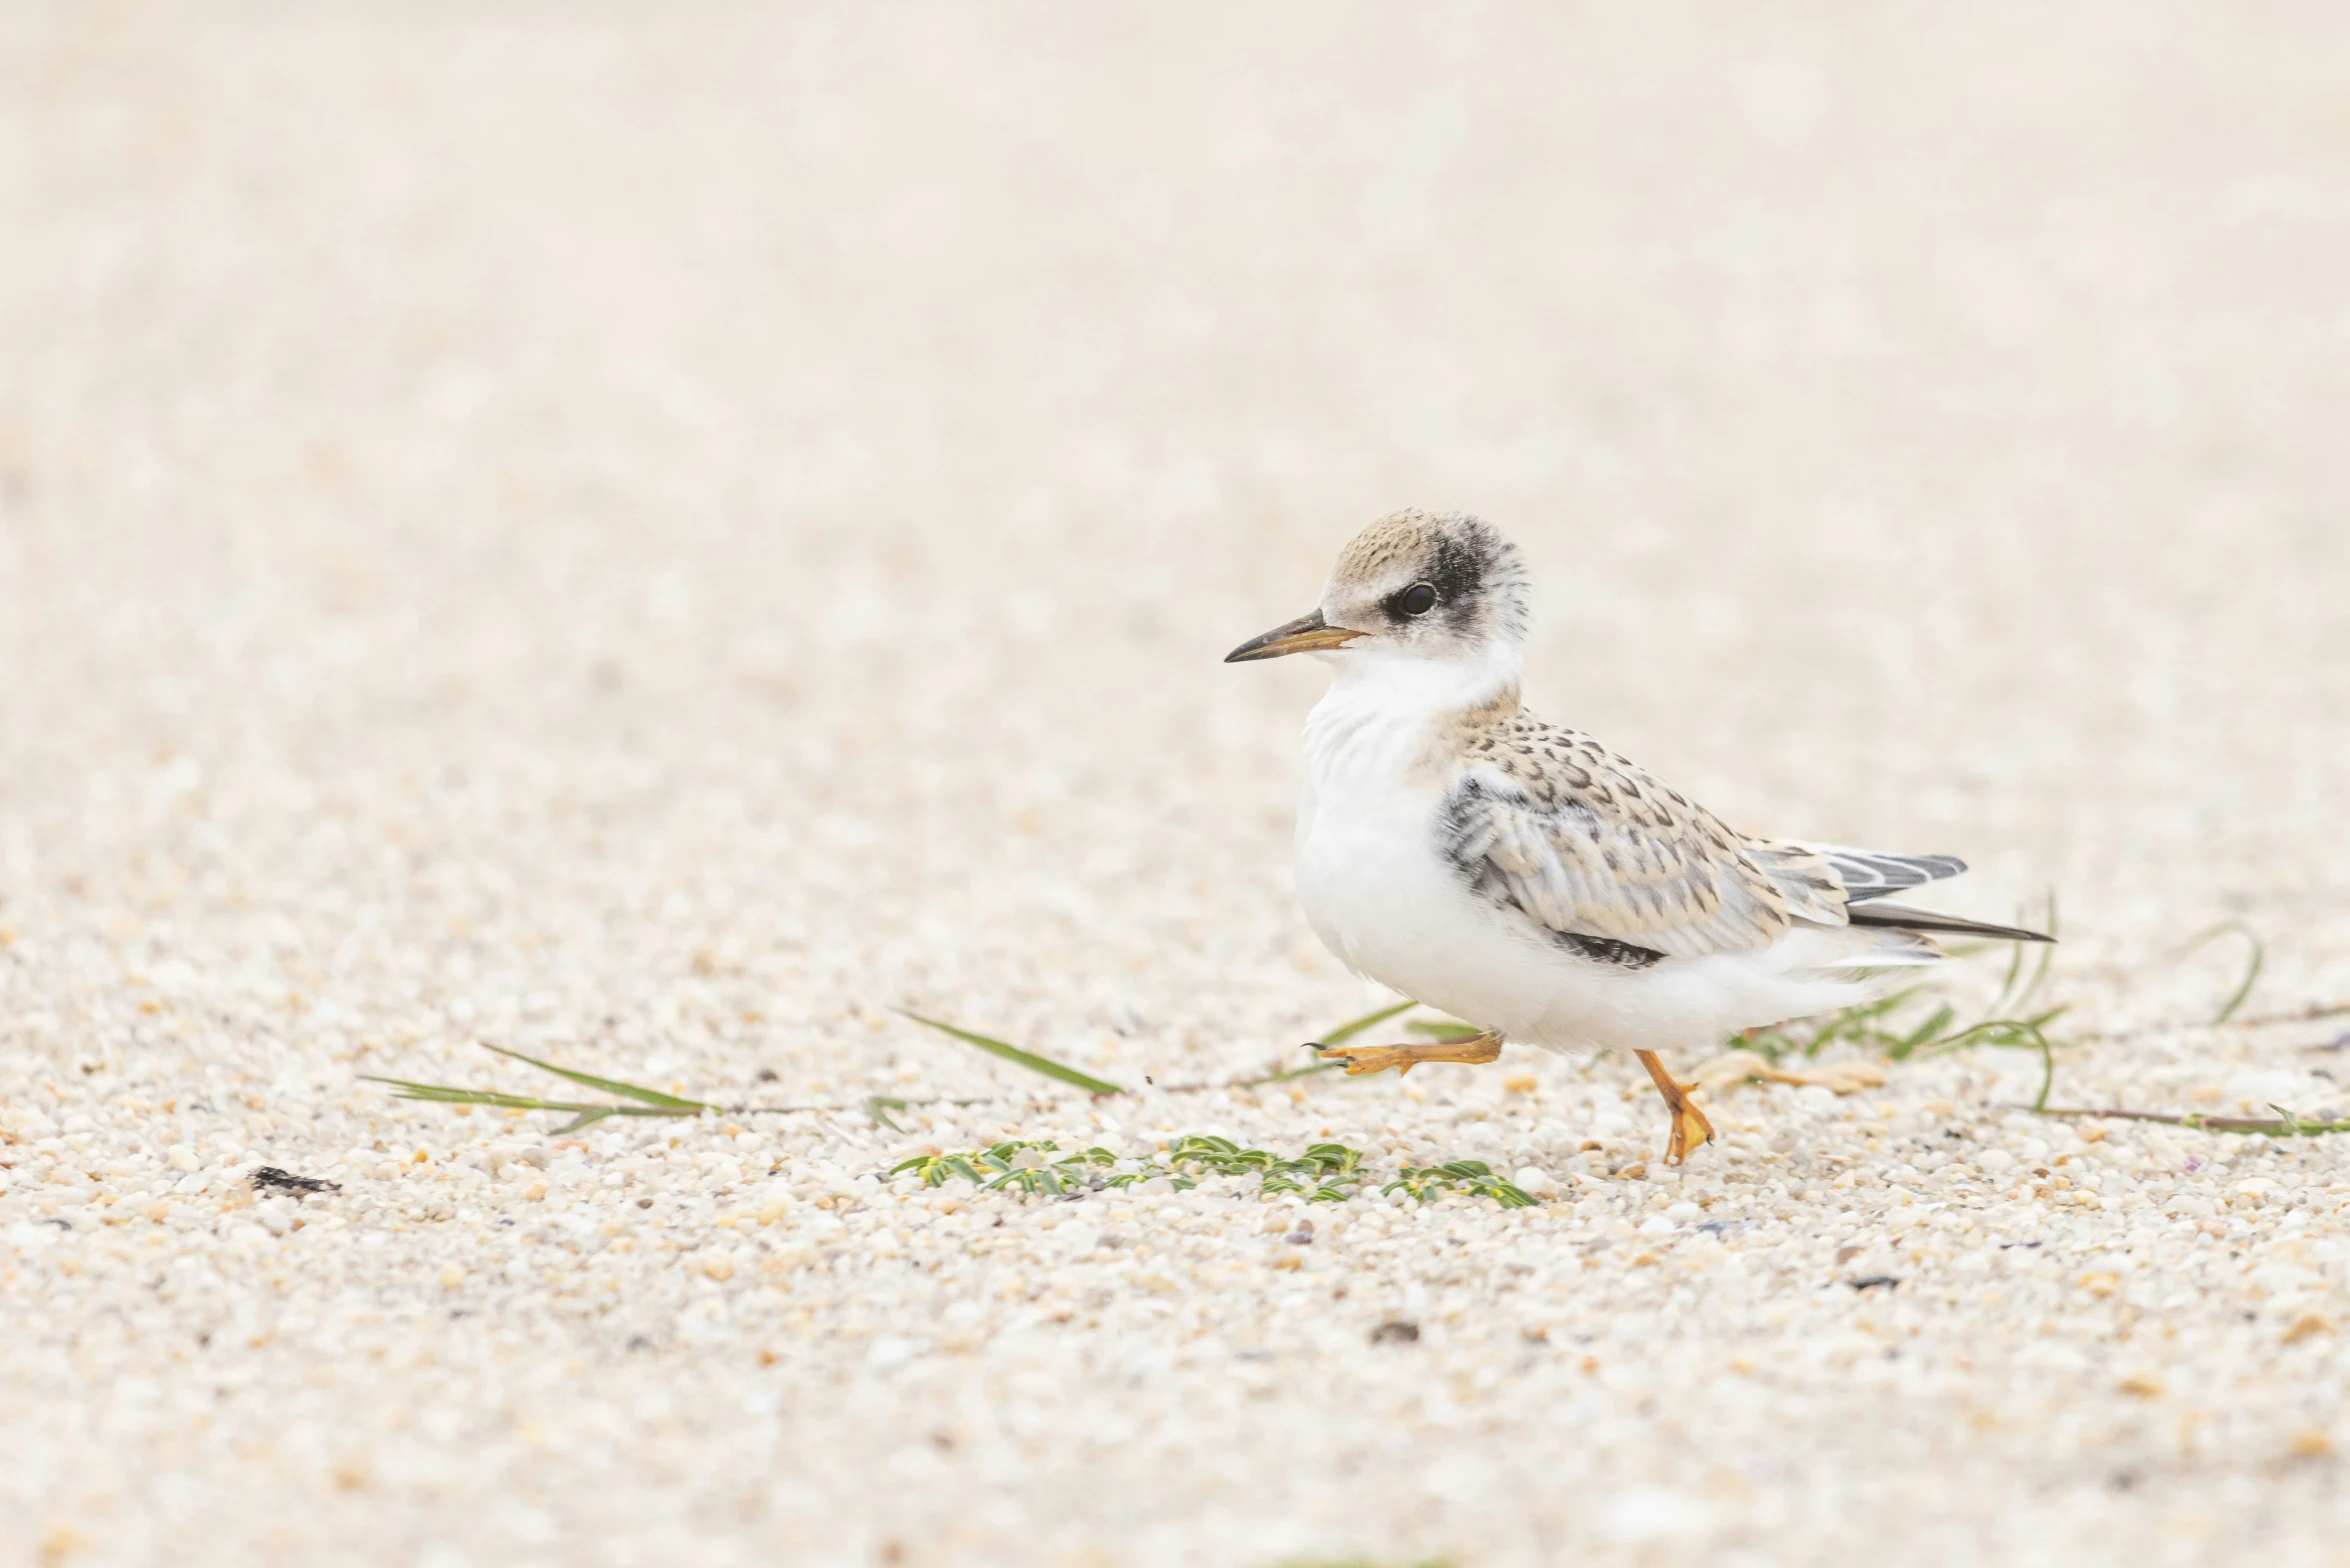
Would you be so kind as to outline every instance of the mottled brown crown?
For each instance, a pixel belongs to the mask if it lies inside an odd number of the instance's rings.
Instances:
[[[1437,589],[1444,619],[1457,636],[1492,635],[1514,643],[1523,640],[1529,620],[1530,580],[1521,552],[1497,527],[1473,515],[1408,509],[1384,517],[1363,530],[1341,552],[1332,576],[1333,595],[1378,591],[1405,583],[1426,582]]]

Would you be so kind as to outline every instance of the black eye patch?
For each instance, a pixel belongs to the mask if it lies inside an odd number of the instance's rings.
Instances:
[[[1406,617],[1418,617],[1424,615],[1435,606],[1438,597],[1436,589],[1428,583],[1417,583],[1389,597],[1386,605],[1391,611]]]

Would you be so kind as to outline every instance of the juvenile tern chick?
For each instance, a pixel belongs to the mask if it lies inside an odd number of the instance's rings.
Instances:
[[[1295,839],[1296,884],[1306,916],[1324,943],[1354,971],[1478,1026],[1473,1039],[1324,1051],[1356,1074],[1432,1061],[1493,1062],[1507,1039],[1572,1052],[1624,1046],[1638,1057],[1671,1109],[1668,1162],[1711,1140],[1712,1128],[1657,1052],[1718,1042],[1738,1030],[1831,1011],[1885,993],[1893,979],[1882,971],[1939,959],[1931,932],[2035,942],[2048,937],[1890,903],[1886,895],[1963,872],[1962,861],[1750,838],[1587,735],[1536,718],[1519,704],[1529,580],[1520,552],[1497,529],[1475,517],[1403,511],[1373,524],[1343,549],[1315,611],[1240,645],[1226,663],[1312,652],[1332,669],[1331,687],[1307,719],[1305,780]]]

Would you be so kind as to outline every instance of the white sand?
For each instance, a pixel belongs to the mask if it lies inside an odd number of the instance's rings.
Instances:
[[[0,24],[0,1559],[58,1564],[1263,1564],[1357,1554],[1380,1563],[2319,1563],[2340,1551],[2350,1188],[2342,1147],[2026,1117],[2036,1064],[2000,1051],[1901,1069],[1878,1091],[1745,1089],[1716,1102],[1725,1138],[1675,1178],[1651,1164],[1663,1117],[1629,1064],[1550,1061],[1091,1104],[895,1018],[905,1005],[992,1030],[1124,1083],[1221,1081],[1380,1000],[1317,949],[1290,902],[1285,844],[1308,668],[1220,668],[1227,646],[1306,607],[1337,543],[1396,504],[1474,507],[1518,533],[1541,574],[1531,694],[1754,829],[1969,856],[1951,906],[1995,917],[2061,889],[2062,1101],[2203,1110],[2350,1110],[2336,1017],[2208,1029],[2242,945],[2184,939],[2239,919],[2269,947],[2248,1019],[2350,1001],[2350,529],[2350,21],[2339,7],[1620,8],[1613,20],[1303,9],[685,11],[644,22],[521,3],[436,8],[16,6]],[[1015,1133],[1144,1150],[1184,1130],[1538,1169],[1560,1192],[1541,1208],[1264,1205],[1233,1190],[1059,1203],[882,1188],[867,1175],[908,1152]],[[842,1113],[593,1128],[396,1103],[363,1072],[549,1088],[482,1041],[722,1098],[848,1107]],[[878,1131],[853,1109],[871,1094],[994,1097]],[[265,1163],[342,1183],[326,1198],[253,1202],[243,1174]]]

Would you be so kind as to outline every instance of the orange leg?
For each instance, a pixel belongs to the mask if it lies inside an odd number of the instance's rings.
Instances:
[[[1711,1142],[1715,1134],[1711,1124],[1688,1096],[1692,1087],[1676,1080],[1666,1071],[1655,1051],[1640,1050],[1634,1053],[1647,1071],[1671,1110],[1672,1123],[1665,1159],[1668,1164],[1681,1164],[1690,1150]]]
[[[1488,1063],[1500,1057],[1503,1040],[1495,1033],[1486,1032],[1463,1039],[1420,1042],[1382,1046],[1313,1047],[1324,1060],[1345,1062],[1348,1076],[1359,1075],[1395,1068],[1400,1076],[1422,1062]]]

